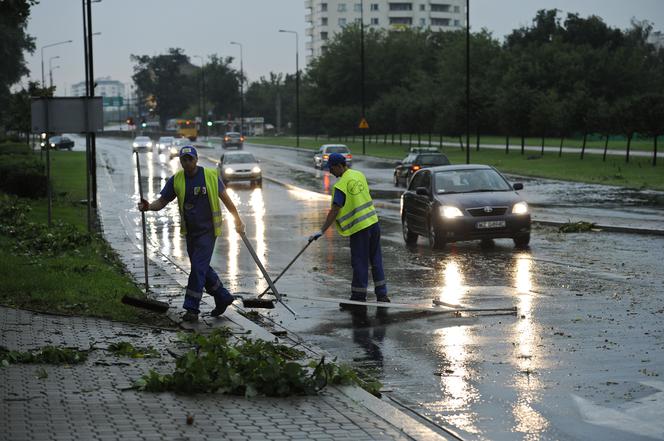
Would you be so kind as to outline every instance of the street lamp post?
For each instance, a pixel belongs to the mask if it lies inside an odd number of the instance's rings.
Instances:
[[[299,85],[300,81],[299,64],[299,39],[297,31],[279,29],[279,32],[284,33],[290,33],[295,34],[296,48],[296,147],[300,147],[300,125],[299,102]]]
[[[240,132],[241,136],[244,136],[243,125],[244,121],[243,100],[243,84],[244,80],[243,67],[243,48],[241,43],[232,41],[229,43],[233,45],[238,45],[240,48],[240,66],[241,70],[240,75],[240,91],[241,97],[240,108]]]
[[[205,125],[206,137],[207,139],[209,136],[209,129],[207,124],[206,101],[206,93],[205,80],[204,73],[205,61],[203,57],[199,55],[194,55],[195,58],[200,58],[201,62],[201,68],[199,90],[199,113],[201,116],[201,123]],[[202,103],[202,111],[201,108],[201,101]]]
[[[361,105],[362,107],[361,112],[362,122],[366,121],[365,120],[365,64],[364,41],[364,29],[363,8],[363,4],[364,0],[360,0],[360,10],[361,14],[360,21],[361,36],[360,34],[361,42],[360,49],[361,55]],[[365,139],[365,135],[366,129],[361,128],[362,132],[362,152],[364,156],[366,154]]]
[[[52,66],[52,60],[54,59],[58,59],[61,57],[59,56],[54,56],[49,58],[49,77],[50,81],[49,83],[49,87],[52,88],[53,86],[52,70],[54,69]],[[60,66],[56,66],[57,69]]]
[[[466,0],[466,163],[470,165],[470,148],[469,144],[470,134],[470,40],[469,25],[470,27],[469,18],[469,0]]]
[[[71,40],[65,40],[67,41],[63,41],[46,45],[41,47],[41,71],[42,83],[42,87],[45,88],[45,81],[44,60],[44,49],[55,46],[63,44],[71,43],[73,41]]]

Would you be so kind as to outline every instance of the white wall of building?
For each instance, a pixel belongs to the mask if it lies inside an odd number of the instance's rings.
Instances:
[[[339,32],[347,25],[360,20],[363,5],[364,24],[368,27],[384,29],[399,29],[405,27],[428,29],[436,31],[458,30],[465,28],[465,0],[415,0],[409,1],[389,0],[305,0],[305,19],[307,23],[305,46],[307,63],[316,57],[321,55],[328,40],[332,38],[334,34]]]

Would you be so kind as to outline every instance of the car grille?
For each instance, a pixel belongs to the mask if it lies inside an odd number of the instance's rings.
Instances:
[[[507,212],[507,207],[495,207],[488,206],[484,207],[470,208],[466,210],[471,216],[475,217],[498,216],[503,215]]]

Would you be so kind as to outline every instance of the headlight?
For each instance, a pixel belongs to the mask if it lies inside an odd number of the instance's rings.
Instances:
[[[226,168],[225,168],[224,172],[227,174],[232,174],[234,173],[234,169],[230,168],[232,167],[228,167]]]
[[[260,173],[261,171],[260,167],[256,166],[255,166],[252,168],[252,172],[256,174]]]
[[[148,142],[147,145],[147,147],[152,147],[152,143],[150,142]]]
[[[50,147],[54,147],[53,148],[57,145],[54,143],[49,144],[52,146]]]
[[[452,218],[461,217],[464,215],[463,214],[459,208],[452,206],[441,206],[440,209],[440,214],[445,218]]]
[[[134,142],[133,145],[133,147],[138,147],[138,143]]]
[[[514,205],[512,211],[513,214],[527,214],[529,210],[528,211],[528,206],[526,202],[519,202],[515,204]]]

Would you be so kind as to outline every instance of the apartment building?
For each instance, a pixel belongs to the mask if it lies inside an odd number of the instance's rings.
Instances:
[[[465,0],[425,0],[403,1],[377,0],[305,0],[305,19],[307,23],[305,48],[307,64],[313,58],[322,54],[329,39],[336,33],[341,31],[344,27],[360,20],[363,14],[365,26],[369,27],[387,29],[402,29],[406,27],[429,29],[436,31],[457,30],[465,27]]]
[[[113,80],[109,77],[96,78],[95,96],[112,97],[125,97],[125,84],[117,80]],[[85,96],[86,90],[86,86],[84,81],[73,84],[71,87],[71,96]]]

